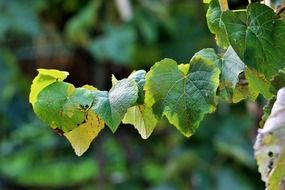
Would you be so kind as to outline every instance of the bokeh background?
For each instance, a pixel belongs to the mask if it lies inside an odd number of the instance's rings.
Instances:
[[[194,136],[186,138],[164,120],[160,122],[148,140],[143,140],[132,126],[122,125],[114,135],[108,128],[104,129],[95,140],[88,151],[81,157],[77,157],[66,139],[59,136],[35,116],[28,101],[28,96],[32,79],[37,73],[36,68],[51,68],[70,71],[67,81],[79,86],[90,83],[102,90],[108,90],[111,85],[111,73],[119,79],[128,76],[132,70],[141,69],[149,70],[150,66],[165,57],[172,58],[181,63],[187,63],[196,51],[208,47],[216,48],[214,36],[208,32],[205,16],[207,7],[199,0],[34,0],[0,0],[0,189],[75,189],[138,190],[142,189],[159,190],[178,190],[182,189],[199,190],[254,190],[264,189],[254,160],[252,146],[256,133],[260,116],[260,105],[264,102],[260,97],[258,103],[243,102],[232,106],[221,102],[215,114],[207,116]],[[233,0],[230,3],[231,8],[245,7],[247,1]]]

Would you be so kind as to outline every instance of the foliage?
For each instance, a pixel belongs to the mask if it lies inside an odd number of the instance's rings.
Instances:
[[[188,137],[192,135],[198,127],[205,114],[211,113],[216,110],[218,87],[220,92],[219,97],[227,101],[237,102],[249,97],[255,100],[259,92],[269,100],[272,96],[269,79],[279,70],[283,68],[283,54],[285,47],[282,41],[284,30],[284,21],[278,18],[272,9],[264,5],[257,3],[249,4],[246,10],[233,11],[221,9],[218,0],[211,0],[208,11],[207,18],[210,31],[216,35],[217,44],[228,50],[220,56],[212,49],[205,49],[195,54],[190,63],[177,65],[175,61],[168,58],[154,64],[145,76],[145,71],[138,71],[126,79],[118,80],[113,77],[113,86],[109,92],[101,91],[96,89],[74,88],[70,83],[60,82],[62,78],[52,75],[53,70],[44,70],[47,76],[53,76],[53,81],[42,88],[38,81],[46,83],[45,77],[34,80],[30,95],[37,100],[30,99],[36,114],[53,128],[62,131],[72,144],[79,156],[86,150],[93,139],[103,127],[104,122],[114,133],[124,117],[124,122],[133,124],[139,131],[143,138],[148,137],[154,128],[156,120],[164,116],[183,134]],[[270,170],[266,173],[267,177],[263,177],[267,185],[280,184],[283,178],[283,173],[276,180],[275,173],[271,173],[279,164],[264,163],[259,160],[260,169],[269,164]],[[78,134],[79,138],[88,139],[83,146],[83,151],[81,145],[83,141],[79,141],[75,138],[70,138],[69,133]],[[88,135],[92,134],[85,129],[81,129],[83,125],[99,129],[94,131],[94,135],[89,139]],[[242,85],[240,76],[244,72],[246,83]],[[256,151],[265,154],[261,147],[257,146]],[[279,159],[282,163],[283,152],[279,152]],[[274,140],[273,145],[280,144],[280,142]],[[41,90],[34,90],[38,85]],[[79,135],[86,132],[86,137]],[[153,125],[145,124],[152,121]],[[135,118],[138,112],[140,118]],[[261,169],[263,176],[265,172]],[[38,77],[42,76],[40,72]]]
[[[45,70],[41,70],[32,87],[31,102],[38,116],[54,128],[56,132],[65,136],[72,145],[77,155],[83,154],[100,131],[95,143],[102,142],[106,173],[97,174],[97,163],[80,164],[76,167],[71,167],[73,161],[58,163],[50,170],[46,169],[47,176],[53,176],[54,186],[43,178],[35,180],[40,169],[31,171],[29,175],[19,172],[25,170],[13,163],[20,161],[14,154],[4,153],[9,157],[5,163],[8,167],[0,167],[0,171],[11,179],[17,179],[17,183],[40,185],[44,184],[49,187],[59,187],[71,181],[71,187],[92,176],[109,178],[108,184],[115,184],[118,189],[137,188],[136,182],[152,184],[158,189],[186,187],[200,189],[227,189],[230,183],[232,188],[241,189],[255,189],[257,185],[251,186],[251,182],[239,174],[245,171],[255,170],[249,141],[244,138],[251,135],[250,122],[235,125],[248,117],[233,116],[226,119],[220,112],[225,105],[223,101],[236,103],[244,99],[256,100],[260,93],[269,101],[264,119],[269,116],[272,105],[275,100],[274,94],[283,86],[282,71],[276,76],[278,70],[283,68],[282,43],[273,34],[281,34],[283,22],[271,9],[257,3],[250,4],[247,10],[222,11],[217,0],[203,2],[210,3],[207,15],[207,20],[210,31],[215,34],[220,50],[204,49],[195,54],[189,63],[186,59],[197,50],[192,45],[198,43],[200,48],[205,46],[206,35],[197,27],[189,32],[189,24],[194,22],[188,19],[188,13],[193,13],[197,2],[191,5],[176,3],[172,6],[158,2],[156,7],[148,1],[134,2],[133,19],[123,23],[115,10],[114,4],[101,1],[78,2],[73,0],[68,3],[57,1],[45,2],[40,6],[47,23],[56,18],[59,29],[73,47],[78,47],[88,50],[95,60],[105,64],[110,61],[135,68],[145,67],[167,55],[185,64],[178,65],[174,60],[166,59],[158,62],[147,72],[141,70],[134,72],[128,77],[119,81],[114,77],[112,78],[113,86],[109,92],[98,90],[90,85],[76,88],[71,84],[63,81],[67,77],[67,72]],[[121,139],[125,142],[118,142],[110,135],[101,142],[100,137],[108,134],[108,130],[101,130],[105,124],[113,131],[122,132],[122,127],[118,128],[121,121],[133,125],[144,139],[150,136],[156,126],[154,137],[145,142],[139,141],[126,133]],[[176,135],[175,131],[166,127],[167,135],[162,131],[161,124],[163,116],[186,136],[192,135],[201,124],[202,126],[188,142]],[[45,153],[45,146],[39,141],[38,145],[44,158],[43,164],[50,163],[53,157]],[[126,160],[136,160],[131,164],[138,169],[127,170]],[[36,161],[36,157],[26,157],[27,151],[23,151],[22,158]],[[231,166],[227,160],[220,161],[221,157],[234,160],[236,163]],[[170,43],[159,44],[162,37],[170,39]],[[96,147],[96,159],[102,157],[102,152]],[[130,151],[135,151],[136,158],[127,158]],[[66,181],[56,177],[60,169]],[[76,170],[84,171],[86,175],[81,177],[76,174]],[[4,97],[8,97],[15,89],[11,91],[3,91]],[[219,110],[214,115],[218,120],[206,114]],[[159,133],[163,138],[152,143]],[[234,166],[242,165],[247,169],[239,170]],[[153,152],[149,159],[145,149]],[[9,167],[14,165],[13,170],[18,172],[9,172]],[[3,36],[9,34],[9,30],[4,29]],[[55,135],[48,135],[48,139],[55,139]],[[45,133],[43,127],[32,132],[40,131]],[[29,128],[40,125],[38,121]],[[66,10],[68,17],[61,17]],[[269,20],[265,26],[259,23]],[[125,152],[119,147],[124,144]],[[171,69],[171,75],[164,69]],[[191,178],[192,184],[185,184]],[[213,131],[214,122],[218,127]],[[233,127],[235,131],[234,139],[232,133]],[[26,160],[21,166],[28,165]],[[168,163],[166,169],[162,163]],[[211,167],[212,160],[216,167]],[[190,168],[194,171],[189,171],[184,168]],[[64,77],[57,76],[57,72]],[[275,43],[268,44],[271,40]],[[70,168],[70,173],[65,169]],[[96,78],[100,78],[97,72]],[[51,147],[57,147],[54,143]],[[144,171],[138,171],[140,167]],[[58,139],[58,143],[63,143]],[[45,15],[46,10],[49,14]]]

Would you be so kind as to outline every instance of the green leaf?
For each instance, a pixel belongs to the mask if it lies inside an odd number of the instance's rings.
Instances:
[[[210,3],[206,16],[208,27],[211,33],[215,34],[215,36],[217,44],[218,45],[223,48],[227,48],[229,45],[225,28],[224,24],[221,18],[222,18],[222,13],[218,0],[211,0],[213,1],[208,0],[205,2],[204,0],[204,3]]]
[[[229,11],[225,11],[227,12],[223,12],[221,19],[224,24],[226,32],[230,44],[234,49],[235,51],[239,56],[243,61],[244,56],[243,55],[243,54],[245,50],[246,34],[247,27],[243,19],[242,20],[240,16],[238,13]]]
[[[248,85],[248,83],[244,84],[238,84],[234,90],[233,89],[233,94],[232,101],[233,103],[237,103],[243,100],[248,98],[253,101],[258,97],[259,92],[255,91],[250,91]]]
[[[249,5],[246,13],[246,17],[237,12],[227,11],[223,13],[222,18],[224,24],[227,32],[230,43],[237,53],[246,64],[250,67],[255,69],[265,75],[266,79],[270,79],[272,75],[285,66],[285,61],[284,63],[285,55],[284,53],[285,49],[285,43],[279,43],[285,40],[284,32],[285,26],[285,20],[279,20],[277,16],[272,9],[264,5],[257,3],[253,3]]]
[[[96,91],[92,94],[94,94],[94,100],[93,104],[91,108],[99,117],[102,120],[108,125],[113,132],[115,132],[124,116],[127,111],[127,109],[135,105],[136,102],[138,98],[138,88],[136,83],[134,80],[124,79],[116,82],[109,92],[105,91]]]
[[[35,103],[34,108],[35,113],[45,122],[53,128],[56,129],[56,128],[66,132],[70,131],[75,128],[86,120],[87,111],[91,106],[93,102],[94,96],[93,91],[88,90],[84,88],[76,88],[71,84],[63,82],[54,82],[42,90],[39,94]]]
[[[49,85],[57,81],[63,81],[69,74],[68,72],[55,70],[51,69],[38,69],[38,75],[35,77],[31,86],[31,89],[29,97],[29,102],[34,106],[35,103],[38,95],[40,91]]]
[[[153,108],[154,113],[160,117],[166,116],[170,123],[174,125],[178,129],[186,136],[188,137],[192,135],[198,127],[205,114],[213,112],[216,107],[216,91],[219,84],[219,77],[220,71],[214,64],[214,63],[200,56],[195,56],[191,61],[187,72],[185,72],[187,68],[185,65],[179,68],[175,61],[170,59],[165,59],[155,64],[151,69],[146,76],[146,83],[144,88],[146,92],[145,97],[145,101],[148,106]]]
[[[281,70],[279,70],[278,74],[275,75],[270,82],[271,82],[271,87],[270,91],[275,94],[276,94],[278,90],[285,86],[285,70],[283,69]]]
[[[65,136],[71,144],[77,156],[81,156],[89,147],[91,143],[98,134],[104,127],[104,122],[100,120],[96,114],[92,111],[88,111],[86,121],[76,128],[71,131],[64,134]]]
[[[246,79],[248,83],[248,88],[251,93],[257,92],[261,94],[267,99],[271,99],[273,96],[273,95],[270,91],[270,83],[265,77],[265,76],[259,73],[255,70],[250,70],[252,69],[247,68],[245,72]]]
[[[260,123],[259,121],[259,126],[262,127],[263,127],[271,112],[273,106],[276,100],[276,96],[274,96],[268,101],[267,102],[263,108],[263,113]]]
[[[128,78],[129,80],[133,80],[137,83],[138,91],[138,97],[137,102],[138,104],[142,104],[144,101],[144,95],[145,97],[144,92],[145,94],[144,90],[145,80],[146,71],[142,70],[140,70],[132,72]]]
[[[236,85],[239,81],[239,76],[245,69],[245,65],[241,59],[238,56],[232,47],[230,46],[227,50],[226,52],[221,59],[219,68],[221,69],[221,76],[224,82],[225,81],[229,82],[233,85],[230,87],[235,87]]]
[[[203,3],[208,4],[213,0],[203,0]]]
[[[233,103],[236,103],[247,98],[251,99],[249,100],[255,101],[259,94],[261,94],[267,99],[269,99],[273,97],[273,95],[270,91],[270,82],[261,74],[255,71],[248,68],[246,68],[244,73],[241,76],[241,78],[239,82],[236,86],[233,92]]]
[[[216,66],[220,69],[221,73],[220,78],[220,84],[219,88],[221,97],[230,102],[232,101],[233,91],[233,90],[239,81],[239,75],[245,70],[245,66],[244,64],[235,52],[231,46],[230,46],[225,53],[221,56],[216,53],[214,49],[210,48],[204,49],[195,54],[196,55],[200,55],[214,62]]]
[[[277,98],[273,106],[271,113],[266,122],[263,128],[258,130],[258,133],[254,147],[255,151],[255,155],[259,169],[260,174],[261,172],[262,179],[266,184],[267,190],[280,190],[284,189],[285,185],[284,178],[285,180],[285,172],[284,168],[285,158],[285,152],[284,148],[285,146],[284,142],[285,132],[285,108],[284,104],[285,98],[285,89],[283,88],[278,91]]]
[[[239,83],[237,84],[235,89],[233,91],[233,103],[236,103],[244,99],[248,98],[252,100],[253,101],[255,101],[259,94],[262,94],[266,99],[270,99],[274,96],[273,95],[270,91],[270,83],[262,74],[257,72],[257,71],[246,68],[244,74],[243,72],[244,79],[240,79]]]
[[[132,124],[136,128],[143,139],[147,139],[151,134],[156,126],[157,120],[155,116],[152,111],[152,109],[143,104],[144,105],[139,105],[129,108],[122,122],[126,124]]]
[[[157,120],[150,107],[146,106],[144,102],[145,92],[144,93],[145,77],[146,73],[144,70],[140,70],[132,73],[131,74],[128,78],[129,80],[133,80],[137,83],[138,89],[138,96],[137,105],[134,106],[128,109],[126,114],[122,122],[126,124],[132,124],[136,128],[143,139],[147,139],[151,134],[155,127],[157,122]]]

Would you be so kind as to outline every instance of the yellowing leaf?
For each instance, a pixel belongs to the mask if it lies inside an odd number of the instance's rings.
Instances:
[[[270,91],[270,82],[266,79],[264,75],[260,73],[253,69],[246,68],[245,71],[245,76],[246,82],[239,81],[239,83],[237,83],[236,87],[233,92],[233,103],[236,103],[244,99],[248,98],[252,100],[253,101],[255,101],[259,94],[261,94],[267,99],[269,99],[273,97],[273,95]]]
[[[128,110],[122,122],[126,124],[132,124],[136,128],[143,139],[147,139],[151,134],[156,125],[157,121],[157,120],[152,111],[152,109],[144,105],[138,105],[130,108]]]
[[[244,99],[248,98],[253,101],[255,101],[258,96],[259,92],[257,91],[250,91],[248,85],[249,84],[239,84],[239,82],[233,91],[233,95],[232,100],[233,103],[237,103]]]
[[[34,106],[35,103],[38,95],[41,91],[42,90],[49,85],[57,81],[63,81],[69,74],[68,72],[51,69],[38,69],[38,74],[34,79],[31,88],[31,90],[29,98],[29,102]]]
[[[87,117],[86,121],[78,127],[69,132],[64,134],[65,136],[71,144],[77,156],[81,156],[89,147],[91,143],[98,134],[104,127],[104,122],[101,120],[99,118],[93,111],[89,111]]]
[[[114,77],[116,76],[112,74],[111,81],[113,86],[114,85],[118,82],[118,81],[116,77]]]
[[[93,91],[97,90],[97,88],[91,85],[85,85],[81,87],[84,88],[88,90],[93,90]]]
[[[258,92],[261,94],[267,99],[268,99],[272,98],[273,94],[270,91],[270,83],[265,77],[265,76],[253,69],[252,70],[248,68],[245,71],[245,75],[248,82],[248,86],[249,90],[252,94],[254,92]]]

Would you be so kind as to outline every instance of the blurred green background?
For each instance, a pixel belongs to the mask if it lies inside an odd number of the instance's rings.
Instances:
[[[69,71],[70,75],[67,80],[77,86],[91,84],[104,91],[111,87],[111,73],[119,79],[127,76],[135,69],[148,69],[157,61],[166,57],[172,58],[181,63],[187,63],[196,51],[208,47],[216,48],[214,38],[208,31],[205,16],[207,7],[199,0],[39,0],[0,0],[0,160],[0,189],[79,189],[134,190],[138,189],[163,190],[178,190],[182,189],[201,190],[258,190],[264,188],[254,160],[252,147],[260,114],[258,104],[245,102],[230,106],[222,101],[215,114],[207,116],[194,136],[188,139],[165,121],[161,121],[148,140],[143,140],[132,126],[122,125],[116,133],[112,134],[108,128],[104,129],[95,140],[88,151],[81,157],[76,157],[71,147],[65,138],[59,136],[35,116],[28,102],[29,89],[37,68],[52,68]],[[245,7],[246,1],[230,1],[230,7]]]

